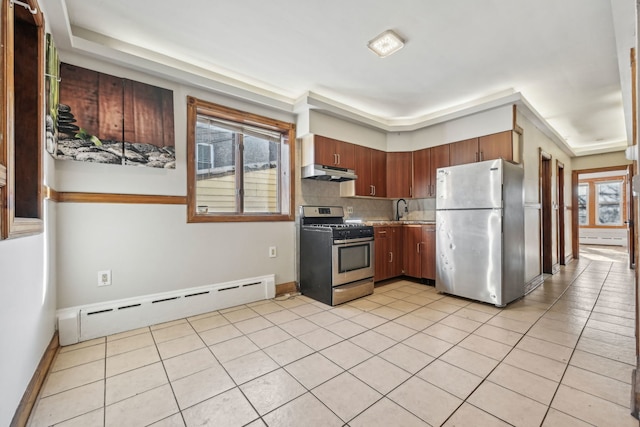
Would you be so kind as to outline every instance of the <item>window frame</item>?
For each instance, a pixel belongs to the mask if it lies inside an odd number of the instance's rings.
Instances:
[[[588,195],[587,224],[578,224],[579,228],[592,229],[623,229],[628,227],[625,222],[627,219],[627,183],[628,177],[625,175],[613,175],[615,176],[600,177],[596,178],[580,179],[578,183],[588,185],[589,190]],[[610,183],[612,182],[619,182],[621,187],[621,199],[620,203],[621,213],[621,223],[614,225],[600,224],[598,217],[598,202],[597,185],[601,183]]]
[[[615,180],[599,181],[595,183],[595,196],[596,200],[594,200],[595,210],[594,221],[595,219],[595,225],[602,227],[620,227],[624,225],[624,220],[625,220],[623,212],[624,212],[624,181],[615,179]],[[604,184],[619,184],[619,191],[620,199],[617,204],[611,203],[607,203],[601,204],[600,198],[599,187]],[[601,205],[617,205],[619,209],[619,213],[620,221],[616,223],[602,223],[600,220],[600,209]]]
[[[589,207],[591,198],[590,197],[590,186],[588,182],[579,183],[578,188],[578,226],[588,226],[590,222]],[[586,188],[586,202],[584,206],[586,213],[586,221],[584,224],[580,223],[580,208],[581,206],[579,202],[579,190],[581,187]]]
[[[34,15],[19,5],[11,5],[9,1],[3,1],[1,7],[1,23],[0,38],[4,47],[0,56],[2,71],[0,77],[2,81],[0,89],[0,112],[2,119],[0,125],[0,133],[4,138],[0,137],[0,172],[3,176],[0,180],[0,240],[16,238],[40,234],[44,231],[43,210],[43,198],[44,194],[42,156],[44,133],[44,52],[45,48],[44,17],[36,0],[26,0],[27,4],[38,12]],[[37,53],[36,88],[37,93],[36,100],[37,127],[35,131],[36,141],[29,141],[30,151],[35,151],[36,158],[33,162],[36,166],[26,178],[37,188],[32,196],[35,200],[35,217],[16,217],[16,196],[16,183],[22,179],[16,172],[25,165],[16,165],[17,152],[16,147],[16,91],[14,75],[16,46],[15,25],[16,14],[23,14],[33,20],[33,25],[37,42],[35,49]]]
[[[187,100],[187,223],[225,222],[253,222],[276,221],[293,221],[295,216],[294,210],[295,196],[295,125],[293,124],[238,110],[205,101],[189,96]],[[196,203],[196,178],[197,172],[196,157],[197,153],[196,140],[196,126],[198,114],[248,125],[257,126],[279,131],[286,136],[286,143],[289,147],[289,165],[283,165],[280,169],[279,181],[280,188],[286,185],[289,189],[289,201],[279,200],[282,213],[263,213],[198,213]]]

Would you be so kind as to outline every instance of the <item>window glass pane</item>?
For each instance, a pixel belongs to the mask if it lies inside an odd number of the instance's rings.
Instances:
[[[188,213],[188,222],[284,221],[293,221],[292,206],[294,190],[292,173],[294,160],[291,151],[290,140],[294,135],[294,125],[188,97],[187,112],[188,125],[191,131],[187,133],[188,173],[187,191]]]
[[[622,189],[621,182],[608,182],[604,183],[598,183],[596,187],[598,202],[597,211],[598,209],[598,224],[603,225],[622,225],[622,215],[621,217],[622,207],[621,205],[622,201]]]
[[[589,188],[589,184],[579,184],[578,191],[578,211],[579,225],[588,225],[588,208]]]
[[[259,212],[276,213],[280,212],[279,205],[278,185],[279,179],[279,161],[280,143],[270,141],[261,137],[245,135],[243,139],[244,143],[243,156],[244,173],[243,177],[244,199],[244,212]]]
[[[229,130],[222,128],[203,118],[199,118],[196,128],[196,142],[197,146],[196,155],[196,205],[199,213],[213,212],[224,213],[237,213],[236,190],[236,175],[235,152],[237,134]]]

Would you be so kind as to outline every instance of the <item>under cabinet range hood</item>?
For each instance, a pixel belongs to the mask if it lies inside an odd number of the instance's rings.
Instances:
[[[302,150],[302,178],[336,182],[350,181],[357,179],[354,168],[354,156],[353,145],[345,142],[318,135],[310,134],[306,134],[300,138]]]
[[[354,170],[316,164],[311,164],[302,167],[302,178],[307,179],[313,179],[326,181],[339,182],[348,181],[357,179],[357,176]]]

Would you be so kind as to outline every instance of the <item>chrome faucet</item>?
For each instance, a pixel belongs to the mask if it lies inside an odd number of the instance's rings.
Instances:
[[[405,205],[404,210],[405,213],[408,213],[408,208],[407,203],[405,199],[399,199],[396,204],[396,220],[398,221],[401,219],[402,215],[400,214],[399,205],[400,202],[404,202]]]

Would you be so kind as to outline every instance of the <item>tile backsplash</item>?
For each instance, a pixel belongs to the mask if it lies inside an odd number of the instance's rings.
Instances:
[[[302,179],[297,187],[296,196],[296,208],[301,205],[342,206],[345,211],[345,218],[350,219],[377,220],[390,220],[395,219],[396,200],[343,197],[340,197],[340,183],[306,179]],[[403,215],[404,220],[435,220],[435,199],[406,199],[408,204],[409,212]],[[353,207],[353,214],[347,214],[347,207]],[[401,212],[403,206],[401,202]]]

